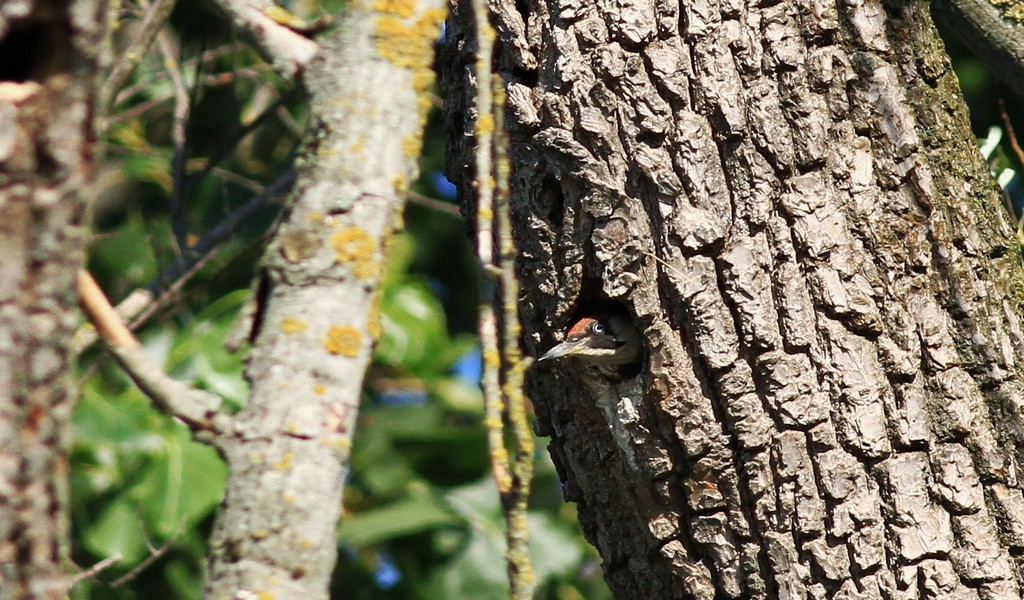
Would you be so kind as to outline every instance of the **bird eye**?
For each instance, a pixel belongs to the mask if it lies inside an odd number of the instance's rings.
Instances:
[[[605,326],[601,323],[597,322],[599,323],[595,323],[592,327],[592,331],[597,334],[604,334],[605,332]]]

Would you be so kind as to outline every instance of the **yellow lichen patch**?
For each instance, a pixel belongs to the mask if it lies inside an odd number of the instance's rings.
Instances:
[[[274,600],[275,598],[274,594],[271,592],[263,590],[265,591],[261,591],[257,594],[258,600]]]
[[[326,386],[318,383],[313,386],[313,392],[317,395],[322,396],[326,394],[327,390]]]
[[[494,123],[493,116],[488,114],[479,116],[476,122],[476,131],[477,135],[491,134],[494,130]]]
[[[348,450],[351,446],[351,440],[347,436],[339,435],[321,438],[323,445],[337,448],[341,450]]]
[[[426,115],[433,106],[433,100],[425,94],[421,94],[418,100],[418,107],[420,115]]]
[[[276,470],[283,471],[291,469],[294,464],[294,454],[291,452],[285,452],[277,463],[275,463],[274,467]]]
[[[418,91],[426,91],[431,87],[435,79],[435,74],[433,70],[429,69],[415,71],[413,80],[414,88]],[[430,100],[430,97],[425,99]]]
[[[403,139],[403,154],[408,158],[415,158],[419,156],[422,142],[421,136],[419,131],[416,132],[411,134]]]
[[[381,297],[379,293],[374,296],[368,314],[368,324],[367,328],[368,332],[374,340],[378,340],[382,332],[380,305]]]
[[[281,322],[280,328],[282,332],[288,335],[299,333],[308,329],[308,323],[301,319],[293,317],[284,317]]]
[[[408,186],[405,177],[401,174],[397,174],[392,180],[392,184],[396,192],[400,195],[404,194],[406,191]]]
[[[374,239],[363,229],[356,227],[347,227],[333,234],[330,240],[332,246],[336,251],[336,261],[340,263],[351,263],[354,274],[361,279],[371,279],[376,273],[376,264],[374,260],[374,254],[376,247]]]
[[[363,142],[361,140],[357,140],[350,144],[349,149],[351,154],[358,154],[363,150],[364,146]]]
[[[273,5],[264,10],[264,15],[277,23],[293,29],[297,29],[301,30],[307,28],[308,24],[285,9],[277,5]]]
[[[446,16],[446,11],[441,8],[433,8],[425,11],[412,22],[387,14],[380,16],[377,23],[377,32],[380,43],[378,49],[384,58],[396,66],[414,69],[429,68],[433,60],[433,46],[440,24]]]
[[[412,16],[415,8],[415,2],[412,0],[377,0],[375,3],[375,9],[380,12],[392,14],[402,18],[408,18]]]
[[[362,335],[356,328],[349,326],[332,326],[328,331],[324,346],[332,354],[350,357],[356,357],[360,348],[362,340]]]
[[[483,353],[483,361],[485,365],[489,367],[496,368],[500,365],[500,356],[498,352],[494,350],[490,350]]]
[[[313,212],[309,213],[308,217],[311,223],[320,223],[323,219],[323,214],[319,212]]]
[[[376,24],[377,50],[383,58],[398,67],[411,70],[416,90],[422,94],[428,89],[433,80],[433,73],[431,66],[433,59],[433,45],[439,28],[446,15],[445,8],[433,8],[424,11],[419,17],[410,22],[405,18],[398,16],[396,10],[383,11]],[[389,4],[408,0],[377,0]],[[421,118],[426,115],[421,102]]]

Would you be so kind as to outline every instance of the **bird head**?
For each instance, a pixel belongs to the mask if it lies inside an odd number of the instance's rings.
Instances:
[[[639,354],[640,344],[640,334],[626,316],[615,314],[606,314],[585,317],[576,322],[568,331],[564,341],[552,348],[537,360],[541,361],[550,360],[567,356],[574,356],[592,362],[602,364],[627,364],[635,362]]]

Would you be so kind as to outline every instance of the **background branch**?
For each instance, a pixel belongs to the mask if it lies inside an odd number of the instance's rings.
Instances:
[[[235,25],[247,33],[263,57],[274,66],[275,70],[284,78],[289,79],[299,74],[319,48],[315,42],[283,24],[287,19],[288,12],[266,0],[216,0],[215,4],[230,18]]]
[[[101,336],[107,343],[112,354],[136,385],[163,411],[182,420],[195,432],[219,432],[224,430],[228,417],[220,413],[222,400],[216,395],[190,387],[169,377],[146,357],[135,338],[121,320],[92,276],[86,270],[78,273],[78,286],[80,305]]]
[[[175,5],[176,0],[157,0],[147,10],[132,40],[122,51],[117,53],[120,58],[114,65],[110,73],[104,81],[100,89],[99,108],[99,114],[104,115],[108,114],[113,106],[113,100],[144,56],[152,43],[170,15]]]

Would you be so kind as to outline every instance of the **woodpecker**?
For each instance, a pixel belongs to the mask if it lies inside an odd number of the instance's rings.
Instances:
[[[618,365],[628,364],[636,362],[640,352],[640,334],[627,317],[617,314],[603,314],[581,318],[570,328],[563,342],[553,347],[538,359],[538,361],[550,360],[568,356],[574,356],[597,364]]]

